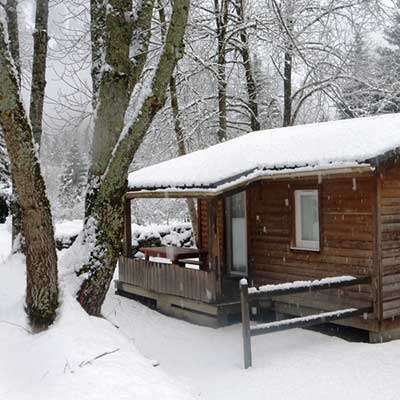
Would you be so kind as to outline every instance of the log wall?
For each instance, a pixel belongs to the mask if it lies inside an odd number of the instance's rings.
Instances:
[[[381,224],[380,229],[381,251],[380,255],[382,272],[382,313],[383,319],[390,319],[394,317],[400,316],[400,163],[395,164],[383,169],[378,180],[380,209],[379,216]]]
[[[316,279],[325,277],[342,275],[363,276],[375,276],[378,272],[374,264],[375,229],[374,214],[376,198],[376,185],[374,176],[366,178],[356,178],[328,179],[321,182],[313,181],[302,181],[294,184],[286,182],[276,183],[260,183],[248,189],[249,278],[251,284],[257,285],[302,280]],[[317,186],[320,191],[320,221],[321,233],[320,242],[321,250],[317,252],[291,249],[292,232],[294,228],[292,221],[294,209],[292,198],[292,190]],[[326,310],[332,310],[344,307],[366,307],[372,300],[378,310],[376,293],[369,284],[358,287],[290,297],[285,300],[298,305]]]
[[[200,247],[207,250],[209,243],[209,213],[208,215],[209,201],[201,199],[198,202],[198,215],[199,227]],[[225,233],[224,226],[225,228],[224,217],[224,202],[221,198],[219,201],[218,199],[217,214],[217,226],[219,245],[220,258],[222,262],[225,271],[224,253]]]

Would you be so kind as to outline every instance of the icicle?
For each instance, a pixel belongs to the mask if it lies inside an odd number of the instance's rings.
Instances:
[[[353,183],[352,190],[355,191],[357,190],[357,183],[356,178],[353,178],[352,181]]]

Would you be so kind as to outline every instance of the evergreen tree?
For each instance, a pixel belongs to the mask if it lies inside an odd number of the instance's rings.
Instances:
[[[351,118],[375,114],[377,111],[377,104],[379,97],[373,89],[374,63],[375,62],[369,53],[368,48],[361,33],[356,32],[353,46],[349,53],[348,60],[348,78],[342,81],[341,90],[341,100],[338,105],[339,113],[342,119]]]
[[[83,202],[85,194],[86,179],[87,173],[87,164],[86,157],[84,157],[79,148],[78,142],[74,139],[67,154],[61,179],[58,202],[62,209],[72,210],[76,205]]]
[[[384,31],[384,37],[389,46],[378,48],[378,73],[379,85],[383,90],[383,94],[380,96],[378,112],[381,113],[393,113],[400,112],[400,1],[398,1],[395,7],[395,10],[389,25]]]

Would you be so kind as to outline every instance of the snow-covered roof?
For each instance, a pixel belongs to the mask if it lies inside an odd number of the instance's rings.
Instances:
[[[375,158],[400,147],[400,114],[385,114],[387,115],[326,122],[253,132],[217,145],[138,170],[129,174],[128,183],[129,191],[160,191],[164,193],[182,191],[186,192],[201,191],[220,191],[252,179],[270,177],[276,175],[283,176],[295,173],[300,174],[321,173],[336,170],[360,168],[370,169]]]

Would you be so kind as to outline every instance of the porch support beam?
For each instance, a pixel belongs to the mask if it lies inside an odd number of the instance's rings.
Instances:
[[[126,257],[130,257],[132,253],[132,242],[131,221],[131,199],[127,198],[124,203],[124,227],[123,248],[123,255]]]
[[[217,215],[218,199],[212,198],[208,200],[208,230],[209,228],[208,237],[208,259],[209,269],[216,271],[216,288],[217,296],[221,295],[221,268],[220,247],[218,230],[217,219]]]

